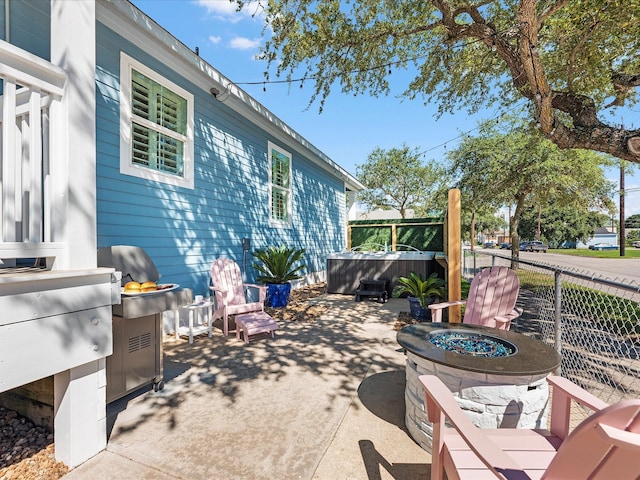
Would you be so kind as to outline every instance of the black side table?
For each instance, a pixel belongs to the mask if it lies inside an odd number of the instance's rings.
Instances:
[[[361,279],[359,287],[356,291],[355,301],[359,301],[363,298],[376,298],[378,302],[384,303],[387,301],[388,293],[387,289],[388,285],[388,280]]]

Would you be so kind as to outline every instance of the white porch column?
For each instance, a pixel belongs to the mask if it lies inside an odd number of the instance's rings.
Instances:
[[[355,220],[357,219],[356,196],[356,192],[354,191],[347,191],[346,194],[347,194],[348,214],[348,220]]]
[[[351,242],[348,221],[357,219],[356,196],[356,192],[352,190],[353,191],[346,191],[347,207],[348,208],[347,215],[347,221],[345,225],[345,237],[346,243],[343,247],[347,249],[351,248]]]
[[[54,415],[55,453],[56,459],[63,462],[69,466],[74,467],[84,462],[106,448],[106,357],[59,373],[54,376]]]
[[[66,70],[68,77],[62,101],[54,113],[66,120],[52,125],[51,170],[53,205],[51,216],[51,241],[65,243],[67,248],[64,265],[57,265],[57,269],[76,269],[95,268],[97,264],[96,145],[96,95],[95,82],[96,60],[96,25],[95,0],[51,0],[51,62]],[[106,448],[106,359],[102,358],[54,375],[54,416],[55,454],[57,458],[73,468]]]
[[[66,242],[68,249],[65,265],[58,265],[56,269],[92,268],[96,266],[97,237],[96,216],[96,100],[95,80],[96,60],[96,31],[95,0],[51,0],[51,62],[63,68],[69,74],[60,109],[67,122],[61,122],[66,127],[61,131],[52,132],[53,149],[51,170],[54,177],[54,209],[52,213],[52,242]]]

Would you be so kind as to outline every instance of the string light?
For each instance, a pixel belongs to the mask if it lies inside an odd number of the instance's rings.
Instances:
[[[399,60],[382,65],[378,65],[367,68],[353,70],[336,74],[336,76],[348,74],[350,75],[354,74],[363,73],[384,68],[388,68],[388,74],[391,75],[392,73],[391,67],[409,62],[420,60],[428,57],[428,54],[426,54],[403,60]],[[474,39],[453,47],[455,49],[460,49],[488,39],[492,38],[492,44],[490,48],[493,52],[497,50],[497,46],[495,42],[495,37],[501,34],[512,32],[513,29],[518,27],[512,27],[496,32],[486,36]],[[232,82],[236,85],[242,85],[277,84],[301,82],[308,77],[278,80],[260,81]],[[322,78],[319,76],[313,75],[307,78],[316,79]],[[262,91],[267,91],[265,86]],[[531,48],[535,51],[535,45]]]
[[[266,92],[266,84],[290,84],[296,82],[300,83],[299,88],[304,88],[304,82],[307,78],[316,79],[320,77],[314,75],[293,79],[270,80],[242,82],[230,82],[225,89],[230,93],[231,85],[254,85],[263,84],[263,92]],[[422,59],[428,57],[428,55],[421,55],[405,60],[400,60],[382,65],[374,66],[369,68],[352,70],[352,71],[339,73],[341,75],[362,73],[388,67],[388,75],[392,74],[392,66]],[[498,50],[495,41],[495,37],[503,33],[513,33],[513,29],[519,27],[511,27],[504,30],[479,38],[464,43],[453,47],[459,49],[481,42],[489,38],[493,38],[490,50],[494,52]],[[447,150],[447,144],[455,141],[480,128],[480,125],[440,144],[425,150],[418,154],[424,155],[441,147]],[[529,47],[532,54],[537,53],[536,45]],[[537,92],[535,100],[541,100],[541,95]],[[499,117],[495,119],[496,125],[500,122]],[[533,67],[534,79],[536,75],[534,63]],[[540,127],[539,119],[537,120],[536,127]],[[514,109],[518,107],[518,105],[514,105]],[[555,127],[552,132],[555,132]]]

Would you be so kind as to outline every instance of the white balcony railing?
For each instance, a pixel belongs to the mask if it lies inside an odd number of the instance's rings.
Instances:
[[[0,211],[2,215],[0,226],[0,267],[10,267],[16,264],[16,259],[33,258],[46,258],[50,269],[56,257],[64,254],[64,245],[53,241],[52,230],[55,208],[54,185],[66,185],[66,179],[56,178],[56,162],[63,161],[63,149],[55,146],[51,131],[64,131],[61,101],[67,76],[61,68],[15,46],[0,40],[0,79],[2,83],[2,95],[0,99]]]

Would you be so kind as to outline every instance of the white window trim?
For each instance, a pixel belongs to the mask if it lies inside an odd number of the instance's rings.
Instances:
[[[287,227],[291,225],[292,221],[292,193],[293,187],[292,164],[292,157],[290,153],[268,140],[267,163],[268,161],[268,186],[269,198],[268,202],[269,214],[269,225],[277,227]],[[272,203],[273,184],[272,183],[272,161],[271,154],[272,150],[276,150],[280,153],[288,158],[289,162],[289,186],[287,200],[287,207],[288,217],[287,221],[281,221],[273,218]]]
[[[190,93],[121,51],[120,68],[120,173],[162,183],[173,185],[190,189],[194,189],[194,96]],[[183,168],[184,176],[179,176],[168,173],[153,170],[140,165],[131,164],[131,144],[132,140],[131,127],[132,123],[131,94],[131,75],[132,69],[141,73],[187,100],[187,121],[186,140],[183,153]]]

